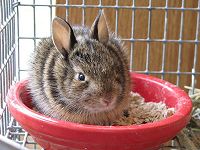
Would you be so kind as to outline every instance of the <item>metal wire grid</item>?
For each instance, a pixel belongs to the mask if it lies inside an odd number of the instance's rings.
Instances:
[[[14,0],[8,0],[4,1],[0,1],[0,135],[2,135],[10,139],[17,141],[20,139],[20,132],[22,131],[21,127],[17,129],[18,124],[16,122],[11,116],[9,112],[8,111],[6,104],[6,95],[9,89],[17,80],[18,79],[17,74],[16,61],[17,57],[17,50],[16,29],[16,12],[14,9],[15,5]],[[24,130],[23,133],[24,135]]]
[[[36,48],[37,40],[47,37],[41,37],[37,36],[36,31],[36,7],[48,7],[50,11],[50,16],[49,25],[53,17],[53,9],[56,7],[67,7],[66,15],[68,20],[69,12],[69,8],[82,8],[82,24],[85,25],[85,9],[90,8],[99,8],[97,9],[110,8],[115,9],[116,16],[115,29],[115,33],[118,34],[119,10],[122,9],[131,9],[132,11],[131,37],[122,39],[131,43],[130,56],[130,70],[132,71],[134,67],[133,59],[134,47],[134,42],[147,42],[146,57],[146,65],[145,70],[142,71],[138,70],[137,72],[141,73],[154,74],[160,74],[163,79],[165,74],[173,74],[177,75],[177,85],[179,85],[180,78],[180,74],[186,74],[192,76],[192,86],[194,90],[195,84],[195,79],[196,75],[200,75],[200,72],[196,72],[197,57],[199,40],[200,6],[200,0],[198,2],[198,8],[185,8],[185,2],[186,1],[182,0],[182,5],[180,8],[176,7],[168,7],[168,0],[166,0],[166,3],[164,7],[156,7],[152,6],[152,2],[153,1],[149,0],[149,6],[136,6],[134,0],[133,1],[131,6],[119,6],[119,0],[116,0],[116,4],[112,6],[103,5],[102,0],[99,0],[99,5],[86,5],[86,0],[82,0],[82,4],[78,5],[69,5],[70,0],[66,0],[66,4],[53,4],[54,0],[49,0],[49,4],[40,4],[36,3],[36,0],[32,0],[32,3],[21,3],[17,1],[13,0],[8,0],[4,1],[2,0],[0,4],[0,26],[0,44],[1,42],[0,51],[0,93],[1,109],[0,114],[1,124],[0,122],[1,135],[9,138],[24,146],[29,146],[34,149],[39,149],[38,145],[33,141],[30,137],[18,124],[10,115],[7,109],[5,101],[7,92],[11,85],[20,79],[21,72],[28,71],[20,68],[20,57],[19,53],[21,53],[19,46],[19,41],[28,39],[33,40],[34,44],[34,48]],[[33,30],[33,36],[20,36],[19,29],[19,16],[20,18],[19,9],[22,7],[32,7],[33,11],[33,19],[34,27],[29,30]],[[141,39],[134,38],[135,12],[137,10],[148,10],[148,27],[147,38]],[[150,34],[151,32],[152,10],[165,10],[164,35],[162,39],[157,39],[151,38]],[[174,10],[181,11],[181,15],[180,30],[179,39],[177,40],[168,39],[166,34],[168,30],[168,10]],[[183,40],[184,16],[184,11],[193,11],[197,12],[197,16],[196,33],[194,40]],[[150,43],[152,42],[162,42],[163,46],[162,51],[162,69],[159,71],[153,71],[149,70],[149,65]],[[177,71],[165,71],[165,63],[166,43],[179,43],[178,64]],[[181,72],[180,68],[181,64],[181,60],[182,48],[183,43],[191,43],[195,44],[193,64],[193,70],[190,72]],[[49,32],[51,32],[51,27]]]
[[[6,106],[5,99],[6,101],[6,95],[10,87],[16,80],[16,65],[15,67],[16,61],[16,46],[15,25],[15,19],[16,11],[15,13],[12,3],[13,5],[13,0],[9,0],[7,1],[1,1],[0,18],[0,46],[0,116],[1,121],[0,125],[1,135],[7,136],[8,137],[7,127],[8,127],[11,120],[11,117]]]
[[[85,10],[88,8],[94,8],[103,9],[110,8],[115,9],[116,16],[115,19],[115,33],[118,34],[119,10],[122,9],[132,9],[132,22],[131,37],[122,39],[123,41],[127,41],[131,43],[130,54],[130,70],[133,71],[134,66],[133,60],[134,54],[133,56],[134,50],[134,42],[143,42],[147,43],[146,56],[146,65],[145,70],[134,70],[135,71],[140,73],[153,74],[160,74],[163,80],[166,74],[178,75],[177,76],[176,84],[179,85],[180,81],[180,75],[191,75],[193,80],[195,81],[196,75],[200,75],[200,72],[196,70],[197,58],[198,54],[199,34],[199,22],[200,14],[199,16],[200,10],[200,1],[198,1],[198,8],[185,8],[185,0],[182,0],[182,4],[181,7],[168,7],[168,0],[165,1],[165,6],[163,7],[152,6],[152,0],[148,0],[149,4],[148,6],[136,6],[134,0],[133,1],[131,6],[119,6],[119,0],[116,0],[116,4],[107,6],[102,4],[102,0],[99,0],[99,5],[86,5],[86,0],[82,0],[82,4],[74,5],[76,4],[69,4],[70,0],[66,0],[66,4],[52,4],[51,0],[49,4],[36,4],[34,0],[33,0],[33,4],[28,4],[22,3],[18,6],[26,7],[29,6],[33,7],[33,19],[35,24],[35,7],[49,7],[51,11],[50,22],[52,18],[52,8],[59,7],[67,7],[66,16],[68,21],[69,12],[69,8],[82,8],[82,24],[85,25]],[[140,39],[138,38],[134,38],[135,10],[148,10],[148,25],[147,38]],[[193,11],[197,12],[197,17],[196,31],[195,40],[183,40],[184,18],[184,11]],[[152,13],[153,10],[164,10],[165,12],[164,31],[164,35],[162,39],[151,38],[151,35]],[[181,12],[180,31],[179,35],[179,39],[167,39],[168,23],[168,11],[170,10],[182,11]],[[163,46],[162,51],[162,65],[161,70],[157,71],[153,71],[149,69],[150,49],[150,42],[161,42]],[[167,43],[178,43],[179,47],[178,54],[178,63],[177,61],[178,66],[176,71],[165,71],[165,61],[166,47]],[[193,65],[193,69],[190,71],[184,71],[186,72],[181,71],[181,65],[182,45],[185,43],[190,43],[195,44],[194,52]],[[36,45],[36,40],[41,39],[47,37],[40,37],[35,34],[35,25],[34,28],[34,37],[19,37],[19,39],[34,39],[34,48]],[[194,89],[194,81],[192,86]],[[19,70],[22,71],[27,71],[25,70]]]

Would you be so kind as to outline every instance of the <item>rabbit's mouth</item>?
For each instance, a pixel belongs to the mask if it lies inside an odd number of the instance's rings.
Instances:
[[[113,110],[116,106],[116,101],[115,99],[111,100],[109,98],[109,100],[101,98],[100,99],[98,103],[92,103],[84,105],[84,109],[85,109],[91,113],[94,113],[105,112]]]

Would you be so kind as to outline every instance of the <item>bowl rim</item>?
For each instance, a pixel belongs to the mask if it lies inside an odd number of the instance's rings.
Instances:
[[[171,116],[165,119],[151,123],[148,123],[139,125],[119,126],[108,126],[92,125],[82,124],[66,121],[60,120],[46,116],[27,107],[20,99],[20,93],[17,92],[20,88],[26,84],[27,84],[28,80],[24,80],[20,81],[10,89],[7,99],[8,108],[12,107],[16,109],[20,115],[21,116],[25,116],[30,118],[34,120],[37,120],[42,123],[63,128],[66,128],[74,130],[81,130],[93,132],[97,131],[99,132],[114,131],[118,132],[123,131],[123,132],[128,129],[135,130],[141,130],[153,128],[164,127],[169,125],[173,126],[173,122],[174,123],[183,119],[184,119],[184,116],[189,116],[192,109],[192,103],[190,98],[189,97],[183,90],[176,86],[168,82],[158,78],[151,76],[142,74],[134,73],[130,73],[131,75],[131,79],[134,75],[134,77],[141,78],[145,80],[151,80],[151,82],[155,82],[159,84],[163,84],[168,88],[175,91],[178,95],[185,98],[186,104],[184,104],[185,107],[180,109]],[[11,97],[12,94],[12,99]]]

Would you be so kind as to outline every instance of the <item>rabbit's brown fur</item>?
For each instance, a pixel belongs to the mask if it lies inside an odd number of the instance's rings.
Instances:
[[[107,125],[120,116],[129,103],[130,83],[127,58],[124,53],[125,50],[121,41],[112,34],[110,34],[107,43],[102,42],[97,38],[92,38],[92,31],[86,27],[73,27],[73,32],[77,40],[72,48],[64,55],[56,48],[52,38],[42,40],[39,44],[36,51],[34,52],[34,56],[32,62],[29,83],[30,92],[33,98],[33,102],[38,111],[54,118],[80,123],[90,124]],[[80,81],[75,77],[80,74],[81,71],[85,76],[85,81]]]

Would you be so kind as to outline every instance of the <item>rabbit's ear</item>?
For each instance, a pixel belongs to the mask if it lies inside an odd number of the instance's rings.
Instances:
[[[77,42],[77,41],[73,32],[72,28],[69,23],[62,19],[58,17],[56,17],[53,19],[52,26],[52,35],[53,41],[56,47],[63,56],[66,57],[68,56],[68,54],[73,47]]]
[[[109,33],[107,24],[104,14],[103,10],[102,12],[101,10],[99,14],[96,18],[91,28],[91,38],[95,39],[105,44],[108,42],[109,38]]]

